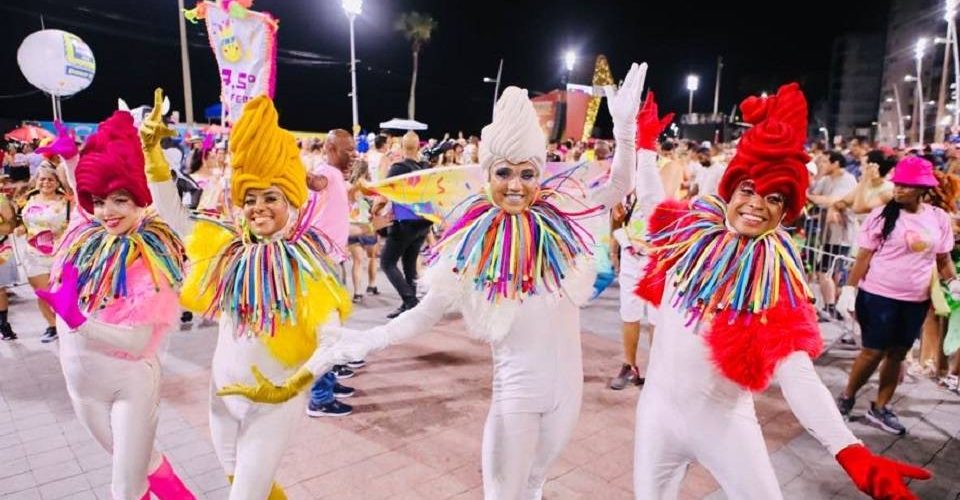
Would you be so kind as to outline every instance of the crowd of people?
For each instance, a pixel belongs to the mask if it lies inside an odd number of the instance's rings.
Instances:
[[[952,146],[894,150],[877,147],[860,138],[828,147],[806,143],[806,101],[796,84],[786,85],[775,96],[747,98],[741,106],[750,128],[734,143],[711,143],[663,137],[673,115],[660,116],[651,91],[641,105],[646,65],[634,65],[620,89],[607,91],[614,140],[546,142],[526,90],[509,86],[498,101],[493,121],[477,136],[424,140],[415,133],[360,136],[336,128],[319,139],[297,139],[283,128],[270,98],[252,99],[228,135],[178,138],[162,116],[158,89],[153,111],[136,124],[129,113],[117,111],[81,147],[61,125],[52,142],[10,145],[2,162],[10,187],[0,201],[0,331],[4,340],[18,340],[8,321],[8,286],[28,280],[45,323],[41,342],[60,341],[61,364],[77,417],[113,457],[112,491],[115,498],[193,498],[165,458],[154,449],[163,338],[177,321],[216,321],[218,337],[212,365],[210,424],[215,450],[232,485],[230,499],[285,498],[274,476],[299,416],[350,416],[354,389],[341,383],[366,365],[366,356],[429,331],[447,309],[459,309],[470,335],[491,344],[495,378],[482,446],[483,483],[487,499],[540,498],[548,469],[564,449],[579,418],[583,384],[580,310],[596,291],[595,240],[610,239],[609,256],[618,279],[624,356],[609,388],[644,387],[637,408],[634,485],[638,498],[674,498],[689,461],[704,463],[728,494],[739,498],[780,498],[751,396],[777,380],[791,409],[863,491],[877,498],[910,497],[904,479],[930,477],[926,471],[872,454],[845,425],[864,383],[879,369],[881,383],[865,417],[890,433],[906,433],[889,403],[906,369],[932,377],[948,390],[957,391],[960,355],[944,356],[948,318],[960,305],[954,250],[960,185],[960,150]],[[471,165],[483,171],[486,189],[464,200],[462,210],[439,223],[377,191],[377,184],[399,176],[428,176],[434,168]],[[817,321],[851,325],[860,326],[845,342],[861,348],[844,391],[831,397],[811,364],[823,349]],[[378,268],[401,299],[382,325],[362,332],[342,327],[351,308],[365,307],[367,297],[379,295]],[[543,175],[549,162],[597,162],[606,166],[602,182],[577,198]],[[600,218],[603,234],[590,234],[578,220]],[[651,345],[647,367],[638,362],[643,336]]]

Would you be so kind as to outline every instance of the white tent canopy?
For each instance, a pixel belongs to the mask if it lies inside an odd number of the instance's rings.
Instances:
[[[414,120],[394,118],[388,121],[379,123],[380,129],[407,130],[427,130],[428,125]]]

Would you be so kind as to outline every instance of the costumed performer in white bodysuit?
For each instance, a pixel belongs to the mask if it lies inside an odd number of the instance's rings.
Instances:
[[[461,310],[470,334],[491,344],[494,368],[492,400],[482,439],[482,472],[485,498],[501,500],[540,499],[548,469],[564,448],[579,417],[583,382],[580,330],[580,306],[591,297],[596,270],[592,261],[590,237],[574,219],[575,215],[557,207],[558,192],[540,186],[546,151],[545,138],[526,90],[508,86],[496,104],[493,121],[481,131],[480,164],[488,183],[484,192],[471,199],[463,215],[453,223],[434,249],[434,259],[427,273],[430,289],[420,303],[385,325],[361,332],[345,330],[332,349],[347,351],[340,357],[354,359],[429,331],[450,306]],[[647,66],[633,65],[618,93],[608,88],[608,106],[613,118],[616,147],[610,181],[592,194],[589,204],[604,214],[631,189],[635,166],[635,122]]]
[[[79,420],[112,457],[111,495],[114,499],[135,500],[150,498],[150,491],[162,500],[190,500],[194,498],[174,472],[168,461],[153,449],[159,410],[161,367],[156,351],[178,319],[177,291],[183,279],[184,248],[177,234],[149,207],[152,201],[144,173],[146,149],[159,146],[160,136],[145,136],[141,147],[130,113],[119,111],[100,124],[97,131],[89,137],[78,157],[75,144],[60,123],[58,140],[45,150],[65,158],[83,215],[78,211],[58,250],[51,274],[51,291],[36,291],[59,315],[60,347],[60,357],[68,392]]]
[[[807,104],[798,84],[788,84],[769,98],[748,97],[741,105],[745,121],[754,125],[741,138],[736,154],[720,182],[719,197],[709,196],[684,202],[664,200],[664,194],[654,167],[638,168],[637,193],[652,215],[648,228],[652,260],[636,291],[642,298],[660,305],[646,383],[637,405],[634,477],[636,499],[674,499],[689,462],[697,461],[710,471],[730,498],[768,500],[782,498],[754,408],[753,392],[764,390],[774,378],[798,421],[835,457],[859,489],[876,498],[913,498],[903,478],[930,478],[928,471],[872,454],[846,427],[832,398],[814,370],[812,361],[822,350],[822,342],[798,252],[781,223],[793,221],[804,206],[808,185],[806,141]]]
[[[318,348],[322,324],[349,311],[350,297],[338,279],[328,255],[330,241],[310,227],[315,211],[315,199],[308,199],[306,175],[293,135],[279,127],[277,112],[271,99],[260,95],[247,103],[229,138],[232,170],[231,199],[242,208],[240,220],[230,221],[193,217],[179,203],[166,206],[174,226],[185,235],[190,265],[181,295],[181,303],[190,310],[218,320],[218,339],[212,365],[210,424],[215,451],[231,484],[229,500],[279,500],[287,497],[273,479],[305,403],[304,390],[333,366]],[[154,193],[176,193],[176,185],[167,178],[150,185]]]

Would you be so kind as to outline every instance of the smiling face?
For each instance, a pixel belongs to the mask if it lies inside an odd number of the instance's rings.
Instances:
[[[539,173],[536,167],[530,162],[516,164],[502,161],[492,165],[489,180],[492,202],[506,212],[512,214],[517,214],[530,207],[533,203],[539,190]]]
[[[59,180],[56,175],[55,171],[49,168],[41,168],[38,170],[36,184],[41,195],[48,196],[53,195],[60,186]]]
[[[118,235],[125,234],[132,230],[141,218],[143,209],[135,204],[131,195],[125,190],[118,190],[108,194],[105,198],[93,197],[94,217],[111,235]]]
[[[285,227],[289,218],[289,204],[282,191],[274,186],[264,189],[250,189],[244,194],[243,209],[243,214],[254,234],[260,237],[269,237]]]
[[[734,192],[728,205],[727,214],[727,223],[739,234],[749,237],[756,237],[773,230],[779,225],[783,217],[786,200],[783,194],[777,193],[772,193],[765,195],[760,195],[752,181],[747,180],[742,182]]]

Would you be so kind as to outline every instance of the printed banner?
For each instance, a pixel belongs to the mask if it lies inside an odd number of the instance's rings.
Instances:
[[[224,116],[226,123],[235,123],[239,118],[245,103],[256,96],[266,94],[272,98],[275,90],[276,55],[276,20],[268,14],[249,10],[227,11],[216,3],[204,2],[206,8],[205,15],[208,37],[219,67],[221,82],[221,99],[224,109]]]

